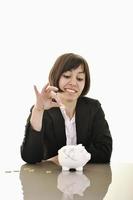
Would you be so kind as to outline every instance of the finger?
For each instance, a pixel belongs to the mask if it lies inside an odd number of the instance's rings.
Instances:
[[[42,91],[42,93],[45,92],[45,91],[49,85],[49,83],[47,83],[42,89],[41,93]]]
[[[53,107],[60,107],[58,103],[57,102],[53,102],[52,100],[51,105]]]
[[[46,92],[51,92],[52,91],[57,92],[58,90],[58,88],[54,86],[50,86],[50,85],[46,88]]]
[[[36,86],[37,85],[34,85],[34,90],[37,97],[39,93],[39,92]]]
[[[55,93],[53,97],[54,98],[56,102],[59,106],[60,107],[64,108],[65,107],[60,98],[58,94],[59,93]]]
[[[49,85],[49,83],[47,83],[44,87],[45,90]]]

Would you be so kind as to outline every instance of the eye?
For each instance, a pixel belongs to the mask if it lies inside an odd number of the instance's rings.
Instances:
[[[67,79],[70,78],[70,75],[65,75],[64,73],[63,77]]]
[[[77,78],[78,81],[83,81],[85,79],[81,78]]]

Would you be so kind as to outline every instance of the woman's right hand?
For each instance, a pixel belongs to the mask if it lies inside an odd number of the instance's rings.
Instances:
[[[48,84],[50,83],[46,84],[43,88],[41,92],[40,93],[35,85],[34,84],[34,88],[36,96],[36,102],[35,107],[38,111],[42,111],[47,110],[53,107],[59,107],[63,106],[62,101],[61,103],[60,96],[59,98],[57,91],[58,93],[58,88],[53,86],[51,86]]]

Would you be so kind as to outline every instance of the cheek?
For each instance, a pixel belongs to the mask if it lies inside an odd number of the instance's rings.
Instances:
[[[81,83],[79,86],[82,92],[83,88],[84,90],[85,83],[86,82]]]

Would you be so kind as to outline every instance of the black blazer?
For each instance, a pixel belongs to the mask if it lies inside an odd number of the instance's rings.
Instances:
[[[98,100],[96,100],[86,97],[80,97],[77,102],[75,118],[76,122],[77,140],[77,144],[83,144],[87,151],[91,153],[91,160],[88,162],[95,163],[106,163],[110,162],[111,155],[112,151],[112,139],[107,121],[106,121],[104,113]],[[35,131],[30,124],[30,119],[31,113],[28,118],[27,123],[25,129],[25,134],[23,142],[21,146],[21,156],[24,161],[31,163],[41,162],[41,160],[50,158],[58,154],[58,150],[66,144],[65,126],[64,119],[61,112],[59,108],[51,108],[51,109],[44,111],[43,119],[42,128],[40,132]]]

